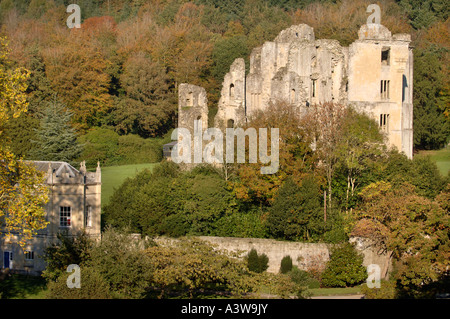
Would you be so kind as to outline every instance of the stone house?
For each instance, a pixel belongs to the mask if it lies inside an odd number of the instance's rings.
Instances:
[[[45,263],[42,257],[46,247],[57,242],[57,234],[63,232],[72,237],[84,230],[92,239],[100,239],[101,235],[101,171],[99,163],[95,172],[88,172],[83,161],[79,170],[65,162],[39,161],[32,161],[38,170],[46,172],[46,183],[49,189],[49,200],[45,207],[46,219],[49,223],[46,228],[39,231],[23,249],[17,244],[18,240],[17,235],[7,238],[2,235],[0,242],[1,251],[0,258],[0,265],[2,269],[9,268],[11,272],[31,274],[38,274],[45,269]]]
[[[358,110],[372,116],[386,134],[389,147],[395,147],[409,158],[413,157],[413,106],[412,102],[413,58],[410,34],[393,34],[381,24],[371,23],[362,25],[358,33],[358,39],[348,47],[343,47],[337,40],[315,39],[313,28],[305,24],[295,25],[283,31],[272,41],[265,42],[262,46],[253,49],[250,58],[249,72],[246,74],[244,59],[239,58],[234,61],[224,78],[217,113],[214,120],[214,126],[219,128],[234,127],[245,123],[254,111],[266,109],[271,101],[282,100],[287,101],[296,107],[300,114],[305,114],[311,105],[330,102],[352,105]],[[193,131],[193,121],[201,119],[203,129],[207,128],[208,110],[205,89],[189,84],[179,84],[178,126]]]

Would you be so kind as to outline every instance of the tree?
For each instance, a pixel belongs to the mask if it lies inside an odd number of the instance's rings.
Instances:
[[[449,15],[448,7],[444,0],[428,0],[424,1],[412,0],[399,0],[399,5],[404,9],[408,16],[411,26],[417,29],[421,29],[426,28],[434,22],[438,20],[446,20]]]
[[[74,128],[71,127],[71,120],[73,113],[65,109],[65,106],[55,98],[52,102],[48,102],[47,106],[43,112],[43,116],[41,120],[40,127],[37,131],[37,140],[35,141],[35,145],[30,157],[36,160],[57,161],[62,161],[71,162],[81,154],[82,146],[78,144],[77,137]]]
[[[91,268],[105,280],[109,287],[109,291],[112,297],[116,298],[131,299],[143,298],[149,293],[152,282],[154,268],[150,259],[145,253],[145,249],[154,245],[153,241],[149,240],[135,238],[127,227],[116,229],[108,226],[102,234],[102,240],[96,243],[90,251],[90,258],[83,264]]]
[[[365,12],[369,2],[362,0],[346,0],[338,2],[332,1],[307,1],[304,8],[301,7],[291,11],[292,24],[304,23],[314,28],[315,38],[328,39],[335,39],[339,41],[341,45],[347,46],[357,39],[357,33],[360,26],[366,23],[367,18],[369,14]],[[385,1],[381,6],[381,23],[389,29],[393,34],[398,33],[409,33],[410,29],[407,19],[403,11],[395,1]]]
[[[31,164],[24,162],[11,152],[8,147],[2,143],[0,147],[0,220],[4,226],[5,236],[10,237],[13,233],[18,235],[19,243],[22,247],[41,229],[45,228],[48,223],[45,219],[45,211],[43,206],[48,200],[47,188],[44,184],[44,174],[40,172]],[[12,69],[8,56],[7,42],[6,38],[0,38],[0,140],[8,122],[12,118],[16,118],[27,111],[28,104],[26,100],[26,81],[30,73],[24,69]]]
[[[388,182],[376,182],[365,187],[361,193],[363,201],[356,214],[356,223],[352,231],[353,236],[369,238],[382,250],[387,251],[393,258],[395,267],[394,278],[397,290],[401,296],[417,297],[430,295],[429,287],[439,286],[439,282],[445,282],[445,278],[448,278],[449,256],[449,246],[450,216],[448,212],[448,204],[444,198],[448,198],[449,186],[434,200],[417,195],[413,186],[407,183],[394,187]]]
[[[418,149],[438,149],[444,146],[448,141],[450,133],[450,123],[443,114],[448,103],[445,99],[449,89],[445,63],[442,59],[439,59],[442,49],[431,44],[428,48],[415,50],[414,59],[414,146]]]
[[[68,288],[67,281],[71,273],[64,272],[54,281],[50,281],[47,285],[47,293],[46,297],[50,299],[111,299],[112,295],[108,283],[104,278],[95,268],[89,267],[83,267],[80,273],[80,277],[81,287],[76,289]]]
[[[269,261],[268,257],[264,253],[259,255],[255,248],[252,248],[246,257],[247,262],[247,266],[249,270],[257,273],[261,273],[267,270],[268,266],[268,261]]]
[[[212,50],[212,58],[213,64],[211,67],[211,74],[215,79],[218,83],[222,83],[224,76],[229,70],[230,66],[236,58],[241,58],[248,59],[249,50],[246,41],[246,37],[242,34],[235,34],[218,39],[214,42],[214,46]]]
[[[260,169],[263,163],[248,163],[241,165],[236,165],[236,178],[231,179],[233,190],[237,198],[244,201],[256,203],[267,206],[273,202],[278,191],[283,182],[288,176],[292,176],[294,179],[299,180],[305,175],[314,171],[319,173],[317,167],[317,157],[313,152],[311,148],[312,141],[305,128],[305,123],[300,118],[299,113],[294,106],[287,102],[279,100],[269,104],[266,110],[255,112],[249,119],[248,124],[243,127],[245,129],[250,127],[255,129],[264,128],[268,129],[273,128],[279,129],[279,170],[274,174],[261,174]],[[267,146],[272,144],[269,136],[268,136]],[[323,180],[319,179],[319,184],[323,184]]]
[[[165,71],[159,64],[155,62],[143,52],[139,52],[131,55],[125,62],[123,72],[120,78],[120,84],[126,95],[116,99],[116,105],[113,114],[116,130],[123,133],[131,133],[138,134],[143,137],[156,136],[166,133],[172,125],[172,121],[176,108],[174,97],[170,89],[169,78]]]
[[[347,114],[342,120],[342,137],[339,143],[335,145],[335,149],[337,156],[337,169],[338,173],[345,174],[346,180],[345,200],[344,203],[346,211],[355,206],[356,194],[361,184],[368,183],[367,180],[373,179],[381,168],[380,167],[379,161],[386,157],[386,148],[383,135],[379,129],[379,125],[370,117],[366,114],[361,113],[350,107],[346,110]],[[335,193],[340,191],[335,188]],[[335,178],[339,179],[340,175]],[[335,181],[336,185],[339,182]]]
[[[322,284],[327,287],[351,287],[362,283],[367,277],[367,273],[365,267],[362,265],[364,257],[355,249],[353,245],[349,243],[345,243],[331,250],[330,258],[324,271],[322,274]]]
[[[313,177],[307,176],[301,182],[299,187],[290,177],[285,181],[281,187],[273,204],[269,209],[267,220],[269,231],[276,238],[280,238],[288,240],[308,240],[315,238],[323,232],[323,222],[319,188]]]
[[[315,152],[322,163],[325,173],[327,182],[328,190],[327,212],[330,213],[332,206],[332,189],[333,179],[339,159],[338,153],[336,147],[342,143],[344,137],[343,132],[343,128],[348,112],[348,110],[344,104],[337,104],[330,102],[325,103],[312,106],[312,110],[302,119],[306,124],[310,138],[315,143]]]
[[[99,49],[100,45],[98,40],[95,37],[96,34],[83,27],[79,29],[74,28],[69,31],[65,30],[53,37],[54,41],[43,52],[44,61],[46,65],[46,73],[52,85],[53,91],[57,92],[61,98],[63,103],[73,112],[73,121],[79,129],[86,129],[100,124],[104,116],[111,110],[112,104],[112,100],[109,91],[111,80],[111,75],[107,73],[109,67],[111,62],[107,60],[103,52]]]
[[[281,261],[280,269],[280,273],[286,274],[287,273],[291,271],[293,266],[292,263],[292,258],[289,256],[285,256]]]

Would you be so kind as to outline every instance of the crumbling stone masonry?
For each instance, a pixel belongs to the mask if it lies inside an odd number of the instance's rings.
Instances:
[[[413,57],[409,34],[393,34],[381,24],[367,24],[362,26],[358,33],[358,39],[348,47],[343,47],[335,40],[315,39],[313,27],[300,23],[282,31],[274,40],[254,49],[251,54],[249,71],[246,75],[244,60],[240,58],[235,60],[230,67],[230,71],[225,75],[214,125],[220,128],[240,126],[257,110],[265,110],[271,101],[284,100],[294,105],[300,114],[304,114],[311,105],[327,102],[341,103],[354,106],[359,110],[371,115],[379,124],[388,137],[388,143],[412,158],[413,142],[413,109],[412,105]],[[190,84],[180,84],[179,89],[179,127],[186,127],[193,133],[193,120],[201,118],[203,130],[207,128],[208,107],[204,89]]]

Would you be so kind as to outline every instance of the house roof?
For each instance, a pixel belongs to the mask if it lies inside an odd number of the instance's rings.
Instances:
[[[56,173],[56,176],[61,176],[61,174],[65,172],[69,173],[69,176],[72,177],[76,176],[80,174],[80,171],[76,169],[71,165],[66,162],[60,161],[29,161],[34,164],[38,170],[45,172],[48,172],[49,164],[51,168],[53,173]]]

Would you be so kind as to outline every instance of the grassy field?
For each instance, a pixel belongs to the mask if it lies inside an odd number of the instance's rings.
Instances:
[[[418,151],[420,152],[414,156],[430,156],[433,161],[435,161],[439,169],[439,170],[443,176],[447,176],[450,170],[450,148],[448,145],[447,147],[440,150],[422,151]]]
[[[102,206],[106,205],[114,191],[114,189],[119,187],[123,182],[126,178],[135,176],[138,172],[144,169],[148,169],[152,170],[157,163],[147,163],[143,164],[137,164],[116,166],[104,167],[102,169]]]

